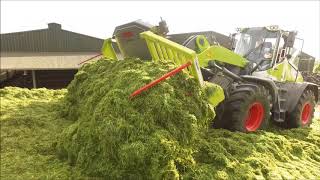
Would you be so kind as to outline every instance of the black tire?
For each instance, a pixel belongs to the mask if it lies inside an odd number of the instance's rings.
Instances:
[[[315,96],[313,92],[310,90],[306,90],[301,96],[297,104],[293,110],[289,115],[287,123],[287,127],[290,128],[309,127],[312,122],[313,117],[315,109],[315,104],[316,104],[315,100]],[[305,111],[310,111],[308,112]]]
[[[217,109],[217,114],[222,113],[222,116],[218,115],[216,119],[214,120],[213,125],[216,128],[223,128],[228,129],[234,131],[239,131],[244,132],[255,131],[259,129],[264,129],[268,127],[270,115],[270,95],[268,91],[265,87],[253,84],[239,84],[230,93],[229,97],[222,103],[223,108],[219,106]],[[219,110],[223,109],[223,113]],[[255,122],[253,123],[247,123],[249,122]],[[251,114],[251,116],[248,115]]]

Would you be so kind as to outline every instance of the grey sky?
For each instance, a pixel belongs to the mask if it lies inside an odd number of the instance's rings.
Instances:
[[[194,31],[213,30],[227,35],[235,31],[235,27],[262,26],[277,24],[284,29],[298,31],[298,36],[305,40],[304,51],[314,56],[319,60],[320,54],[320,1],[266,1],[262,2],[246,1],[184,1],[155,1],[151,2],[147,1],[72,1],[65,2],[61,1],[1,1],[1,33],[21,31],[42,28],[46,28],[46,23],[53,22],[61,23],[63,29],[69,30],[85,34],[102,38],[106,38],[112,35],[113,29],[118,25],[138,19],[141,19],[152,24],[157,24],[161,16],[168,22],[170,33],[177,33]]]

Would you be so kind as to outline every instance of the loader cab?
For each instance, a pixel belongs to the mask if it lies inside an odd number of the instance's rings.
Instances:
[[[234,52],[244,57],[251,62],[257,64],[262,60],[264,61],[261,66],[260,70],[265,70],[271,67],[277,56],[281,36],[281,32],[275,27],[271,29],[264,27],[256,27],[252,28],[248,28],[238,29],[238,33],[235,35],[234,42]]]
[[[237,29],[238,33],[235,34],[232,39],[234,46],[234,52],[242,56],[251,62],[252,66],[260,64],[255,72],[258,77],[259,72],[264,76],[268,76],[270,75],[277,76],[277,80],[286,80],[295,81],[299,75],[297,66],[299,62],[299,56],[302,50],[303,44],[303,40],[296,37],[297,32],[293,31],[285,31],[278,28],[278,26],[270,26],[266,27],[258,27]],[[282,68],[278,68],[286,65],[289,72],[282,72]],[[289,76],[291,77],[282,77],[285,75]],[[268,71],[268,73],[263,73],[261,72]]]
[[[294,48],[295,37],[296,33],[294,32],[284,31],[278,28],[278,26],[269,26],[267,27],[239,28],[237,29],[238,33],[235,34],[232,39],[234,52],[244,57],[248,60],[253,63],[259,63],[260,61],[264,61],[259,69],[260,70],[266,70],[281,62],[286,58],[290,59],[295,54],[299,54],[296,52],[301,52],[301,48]]]

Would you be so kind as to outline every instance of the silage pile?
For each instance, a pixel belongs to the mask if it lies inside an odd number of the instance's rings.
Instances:
[[[74,122],[68,128],[64,129],[57,144],[58,153],[61,158],[65,159],[84,174],[91,177],[101,177],[105,179],[227,179],[274,178],[278,179],[303,178],[314,178],[319,177],[320,165],[320,138],[319,129],[301,129],[296,132],[290,131],[261,132],[248,134],[223,130],[210,130],[210,123],[214,116],[214,112],[207,102],[204,94],[194,80],[184,73],[180,73],[145,92],[132,100],[128,98],[133,91],[173,68],[171,63],[154,63],[131,59],[132,60],[114,62],[106,60],[101,60],[82,67],[68,88],[68,93],[63,101],[62,116]]]
[[[196,163],[192,155],[194,151],[192,145],[196,137],[206,129],[214,116],[214,112],[210,107],[195,80],[190,78],[184,73],[180,73],[155,87],[131,100],[129,96],[133,91],[173,68],[172,64],[144,62],[139,60],[129,60],[114,62],[106,60],[101,60],[96,63],[86,66],[78,73],[68,89],[65,108],[66,116],[76,122],[62,133],[62,139],[58,147],[62,156],[66,156],[71,163],[81,167],[87,173],[93,176],[101,176],[112,179],[117,178],[126,178],[130,179],[139,177],[143,179],[159,179],[166,178],[171,179],[190,171]]]

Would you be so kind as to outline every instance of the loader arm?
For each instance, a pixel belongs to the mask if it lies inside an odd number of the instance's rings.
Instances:
[[[214,60],[216,61],[225,63],[233,65],[242,68],[246,66],[248,62],[248,60],[228,49],[221,46],[216,45],[212,45],[197,55],[201,67],[207,67],[210,60]]]

